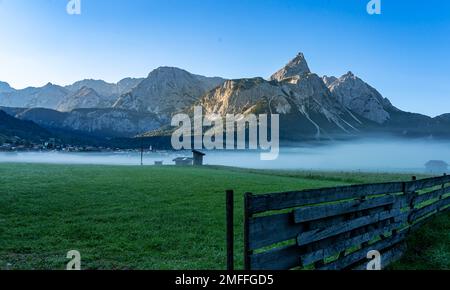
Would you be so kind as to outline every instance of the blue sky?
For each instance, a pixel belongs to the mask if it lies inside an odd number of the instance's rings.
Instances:
[[[375,87],[401,109],[428,114],[433,116],[450,111],[450,1],[436,0],[382,0],[382,15],[370,15],[366,13],[367,0],[112,0],[82,0],[82,15],[67,15],[65,7],[69,0],[0,0],[0,80],[8,82],[15,87],[40,86],[48,82],[64,85],[80,79],[89,78],[117,81],[125,76],[142,77],[158,66],[176,66],[197,74],[235,78],[261,76],[268,77],[299,52],[304,53],[312,70],[320,75],[341,75],[350,70]]]

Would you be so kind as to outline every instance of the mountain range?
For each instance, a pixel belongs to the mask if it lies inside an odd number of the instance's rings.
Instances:
[[[405,112],[396,107],[374,88],[351,72],[340,77],[330,76],[320,76],[312,72],[303,54],[299,54],[268,79],[260,77],[228,80],[220,77],[207,77],[193,74],[181,69],[172,67],[161,67],[152,71],[145,79],[127,78],[114,84],[99,80],[83,80],[64,87],[49,83],[43,87],[15,90],[6,83],[0,82],[0,109],[16,119],[31,121],[46,130],[60,129],[112,137],[132,137],[145,132],[165,132],[160,128],[167,128],[173,115],[180,112],[190,112],[194,106],[201,105],[206,113],[215,113],[223,116],[227,114],[272,113],[280,114],[280,135],[283,140],[329,139],[355,137],[377,134],[388,134],[396,136],[417,137],[450,138],[450,113],[433,118],[419,114]]]

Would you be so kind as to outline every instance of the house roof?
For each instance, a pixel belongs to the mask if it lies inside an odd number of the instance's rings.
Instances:
[[[207,155],[206,154],[197,150],[192,150],[192,153],[194,153],[194,155],[197,154],[203,156]]]
[[[193,161],[193,159],[189,157],[178,157],[172,160],[175,162],[186,161],[186,162],[189,161]]]

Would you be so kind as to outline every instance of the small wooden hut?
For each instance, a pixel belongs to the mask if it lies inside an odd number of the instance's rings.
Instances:
[[[193,155],[193,162],[194,166],[201,166],[203,165],[203,161],[205,154],[197,150],[194,150],[192,151]]]

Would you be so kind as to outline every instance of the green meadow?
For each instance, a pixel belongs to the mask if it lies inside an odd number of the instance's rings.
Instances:
[[[225,228],[225,191],[232,188],[235,192],[236,230],[236,257],[238,268],[242,268],[243,226],[243,196],[244,192],[263,193],[363,183],[409,180],[412,176],[398,174],[334,173],[261,170],[249,170],[220,167],[141,167],[22,164],[0,164],[0,269],[65,269],[67,251],[77,250],[81,253],[82,269],[225,269],[226,259]],[[394,265],[393,269],[450,269],[450,232],[449,213],[436,218],[410,238],[408,252],[404,259]]]

